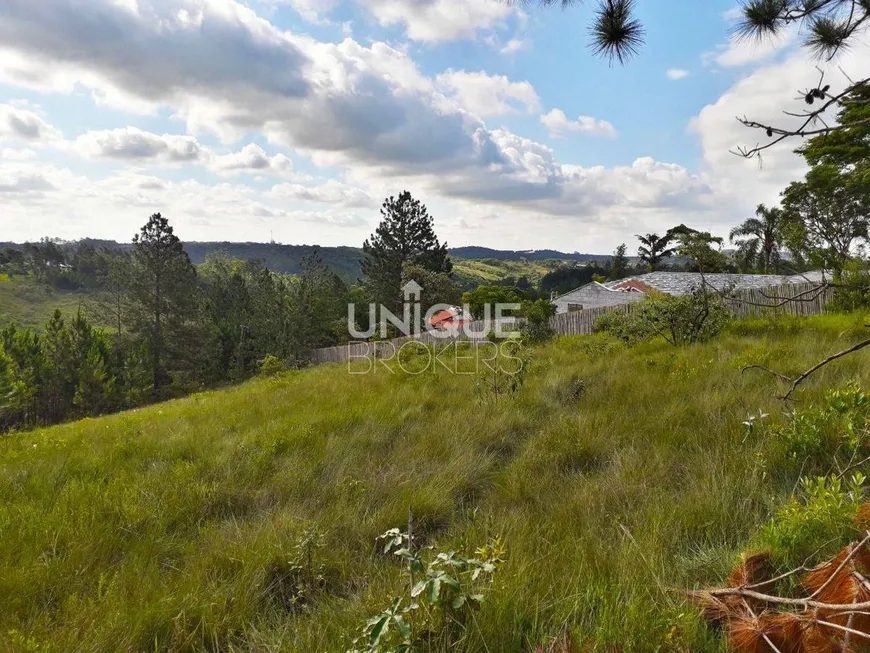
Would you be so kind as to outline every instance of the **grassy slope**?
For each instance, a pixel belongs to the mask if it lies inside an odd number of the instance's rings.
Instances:
[[[13,322],[20,326],[40,328],[48,321],[56,309],[60,309],[65,315],[73,315],[86,301],[88,294],[75,292],[60,292],[44,284],[40,284],[34,278],[18,277],[9,278],[5,275],[0,275],[0,325]]]
[[[510,277],[517,277],[525,276],[535,285],[543,276],[563,263],[559,261],[552,260],[536,261],[501,260],[489,259],[481,260],[453,258],[453,270],[458,282],[464,287],[470,287],[489,284]]]
[[[745,438],[742,421],[760,408],[777,416],[784,408],[771,398],[776,384],[760,374],[739,374],[739,366],[758,361],[792,373],[856,338],[861,318],[815,318],[795,330],[743,327],[709,344],[677,351],[660,344],[602,355],[599,338],[563,338],[541,349],[521,395],[505,403],[480,405],[468,376],[349,375],[341,366],[326,366],[118,415],[0,439],[0,641],[13,628],[61,651],[167,650],[342,651],[354,629],[401,590],[400,568],[374,551],[374,538],[386,528],[403,524],[411,506],[423,533],[438,546],[479,545],[498,533],[507,541],[509,558],[460,650],[519,651],[567,626],[586,643],[623,650],[653,650],[669,641],[670,650],[715,651],[722,647],[670,589],[720,581],[753,532],[786,500],[795,482],[794,474],[763,478],[754,461],[763,444]],[[323,554],[330,591],[299,614],[288,614],[275,600],[274,571],[291,556],[294,537],[307,520],[328,532]],[[806,399],[817,397],[821,388],[856,376],[870,383],[870,353],[860,353],[824,370],[803,392]],[[575,377],[587,388],[579,401],[570,398]]]

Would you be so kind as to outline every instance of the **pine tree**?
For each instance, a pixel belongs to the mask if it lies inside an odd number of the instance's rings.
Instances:
[[[168,380],[170,362],[177,369],[190,359],[197,347],[191,347],[192,323],[196,319],[199,308],[195,270],[167,219],[158,213],[153,215],[133,240],[133,271],[130,282],[130,297],[133,303],[131,314],[131,330],[147,340],[149,348],[152,390],[156,396]]]
[[[610,260],[610,269],[609,278],[613,280],[623,279],[628,273],[629,262],[626,253],[627,247],[625,243],[621,243],[615,250],[613,255]]]
[[[375,232],[363,245],[364,258],[361,265],[366,285],[373,299],[395,312],[401,304],[402,269],[407,264],[415,264],[433,272],[451,273],[452,265],[447,254],[447,245],[440,243],[434,231],[433,221],[426,208],[419,200],[414,199],[408,191],[404,191],[396,198],[392,196],[385,200],[381,210],[382,220]]]

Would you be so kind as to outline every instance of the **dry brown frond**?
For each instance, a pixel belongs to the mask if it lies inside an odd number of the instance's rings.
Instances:
[[[729,622],[728,635],[728,642],[731,649],[737,653],[773,653],[777,650],[781,653],[806,653],[804,646],[804,624],[802,619],[798,614],[779,612],[766,612],[756,617],[747,617],[734,619]]]
[[[843,562],[853,553],[850,545],[839,552],[833,559],[817,567],[806,575],[802,581],[802,585],[812,593],[818,593],[815,598],[820,602],[841,604],[854,603],[858,588],[858,583],[853,574],[854,566],[851,560],[843,566]]]
[[[734,596],[715,597],[707,592],[695,592],[689,594],[688,598],[699,607],[705,620],[714,625],[720,625],[724,622],[732,619],[745,617],[749,615],[746,605],[740,597]]]
[[[742,562],[732,571],[727,580],[727,587],[735,588],[757,583],[767,580],[771,577],[771,571],[770,552],[765,550],[756,552],[751,554],[744,555]]]

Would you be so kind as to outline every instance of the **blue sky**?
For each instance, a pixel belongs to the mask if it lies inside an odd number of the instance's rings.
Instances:
[[[787,145],[767,154],[763,168],[727,153],[730,148],[758,140],[734,120],[737,115],[782,122],[781,109],[793,108],[797,89],[817,79],[816,64],[800,53],[795,32],[761,46],[730,40],[736,0],[646,0],[637,4],[648,34],[640,55],[622,68],[590,56],[587,37],[592,3],[570,10],[510,7],[495,0],[248,0],[4,0],[0,16],[0,240],[94,236],[128,240],[153,211],[168,215],[182,239],[256,241],[357,245],[375,228],[382,198],[407,189],[428,204],[440,235],[451,244],[604,252],[642,232],[661,231],[680,222],[724,234],[762,202],[775,203],[782,187],[805,170]],[[868,48],[862,45],[831,64],[851,71],[868,65]]]

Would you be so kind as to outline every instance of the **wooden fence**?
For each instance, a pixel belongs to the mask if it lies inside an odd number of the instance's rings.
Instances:
[[[826,305],[833,295],[833,288],[822,288],[814,282],[771,287],[763,290],[743,290],[728,294],[726,300],[734,314],[738,317],[784,314],[807,316],[823,313]],[[381,357],[390,357],[403,345],[414,340],[426,344],[443,344],[455,341],[476,341],[485,340],[487,336],[483,321],[472,322],[462,333],[439,338],[425,331],[416,337],[408,336],[382,341],[358,342],[339,346],[312,350],[310,359],[313,364],[330,363],[340,363],[350,359],[370,356]],[[588,309],[555,315],[549,323],[556,334],[564,336],[592,334],[595,321],[601,316],[615,310],[630,312],[635,311],[640,302],[634,302],[621,305]],[[515,329],[520,320],[505,320],[503,330]]]

